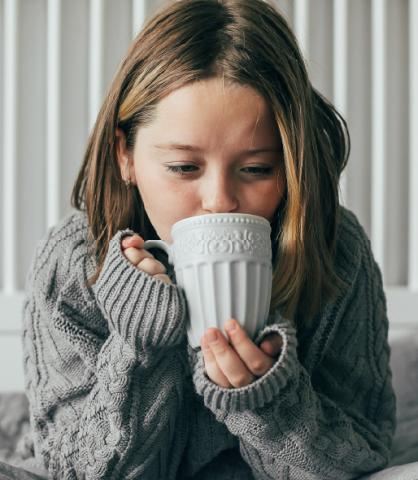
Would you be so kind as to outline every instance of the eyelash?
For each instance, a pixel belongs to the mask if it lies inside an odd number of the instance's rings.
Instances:
[[[166,169],[171,172],[176,173],[182,176],[185,176],[196,171],[189,171],[185,172],[182,168],[192,167],[196,167],[193,165],[166,165]],[[273,167],[245,167],[243,168],[255,170],[253,169],[255,169],[259,171],[258,173],[251,173],[252,176],[257,177],[267,176],[271,174],[273,170]]]

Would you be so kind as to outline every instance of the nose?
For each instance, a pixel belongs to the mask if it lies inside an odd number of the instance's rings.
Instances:
[[[214,179],[207,181],[202,188],[202,209],[209,213],[229,213],[238,210],[239,204],[237,193],[232,181],[228,180],[228,177],[224,175],[220,175]]]

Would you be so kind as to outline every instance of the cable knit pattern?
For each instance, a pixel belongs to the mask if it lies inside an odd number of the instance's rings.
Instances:
[[[93,288],[98,303],[105,317],[109,319],[111,329],[117,330],[136,352],[147,355],[154,350],[178,345],[184,337],[186,325],[184,321],[185,309],[185,299],[184,294],[180,294],[178,287],[172,284],[167,284],[144,273],[132,265],[121,252],[120,243],[123,237],[134,232],[130,230],[125,230],[117,233],[110,242],[109,249],[101,274]],[[116,284],[121,288],[115,288]]]
[[[86,243],[87,225],[83,216],[75,214],[50,231],[38,248],[27,278],[26,299],[23,312],[26,391],[30,402],[31,422],[34,433],[35,453],[43,459],[50,478],[62,480],[79,478],[94,479],[175,479],[187,435],[187,425],[183,407],[183,379],[188,366],[185,356],[185,302],[177,286],[169,286],[138,270],[125,259],[120,248],[120,238],[128,232],[118,232],[112,241],[102,274],[92,290],[86,286],[87,277],[93,273],[95,264],[89,256]],[[150,331],[149,339],[135,338]]]
[[[25,375],[35,453],[44,463],[51,479],[120,479],[313,480],[349,480],[386,466],[395,426],[395,401],[389,365],[390,350],[387,341],[386,303],[380,270],[373,257],[368,238],[354,215],[342,206],[334,268],[347,285],[335,302],[327,304],[309,327],[300,332],[278,311],[272,313],[266,327],[259,332],[254,340],[258,345],[269,332],[278,332],[283,338],[283,350],[269,371],[246,387],[225,389],[215,384],[206,375],[201,351],[188,346],[185,331],[188,319],[184,292],[175,283],[168,285],[135,268],[123,256],[119,241],[132,230],[119,231],[111,241],[102,272],[93,288],[86,285],[87,278],[94,272],[95,262],[87,246],[87,219],[79,212],[70,215],[50,231],[38,246],[27,279],[23,334]]]

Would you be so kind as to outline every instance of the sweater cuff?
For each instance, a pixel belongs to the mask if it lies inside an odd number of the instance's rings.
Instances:
[[[254,341],[258,346],[268,333],[277,333],[281,335],[283,342],[282,350],[276,362],[264,375],[245,387],[235,388],[228,388],[220,387],[209,379],[205,372],[203,354],[200,349],[194,349],[188,345],[189,361],[192,367],[194,384],[197,393],[203,397],[205,406],[218,415],[220,410],[225,414],[233,412],[258,409],[270,402],[284,389],[290,379],[297,378],[297,372],[299,365],[297,354],[297,341],[295,328],[283,318],[281,323],[266,326],[259,332]]]
[[[186,333],[186,323],[185,319],[186,307],[184,292],[175,284],[168,284],[135,267],[124,255],[121,248],[121,240],[126,236],[134,234],[133,230],[128,229],[118,231],[111,240],[104,264],[99,277],[93,288],[98,305],[108,322],[110,332],[116,330],[124,340],[128,342],[138,354],[148,353],[156,349],[171,347],[180,343]]]

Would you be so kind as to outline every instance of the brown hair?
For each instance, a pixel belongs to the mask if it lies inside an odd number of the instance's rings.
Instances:
[[[151,123],[159,99],[187,83],[218,76],[232,82],[252,87],[266,99],[273,111],[281,137],[286,183],[286,191],[272,223],[273,277],[271,311],[279,307],[285,317],[306,322],[319,312],[325,302],[335,297],[342,282],[333,270],[339,209],[338,182],[349,155],[350,141],[346,123],[335,109],[310,83],[297,42],[286,21],[272,5],[262,0],[180,0],[168,4],[150,19],[132,43],[112,82],[89,139],[84,159],[72,192],[72,204],[76,209],[86,211],[90,228],[90,235],[97,261],[97,270],[90,282],[95,283],[102,268],[110,240],[118,230],[130,227],[145,239],[159,238],[148,218],[137,188],[127,189],[122,179],[116,153],[115,133],[118,126],[125,133],[128,148],[133,148],[137,128]]]

